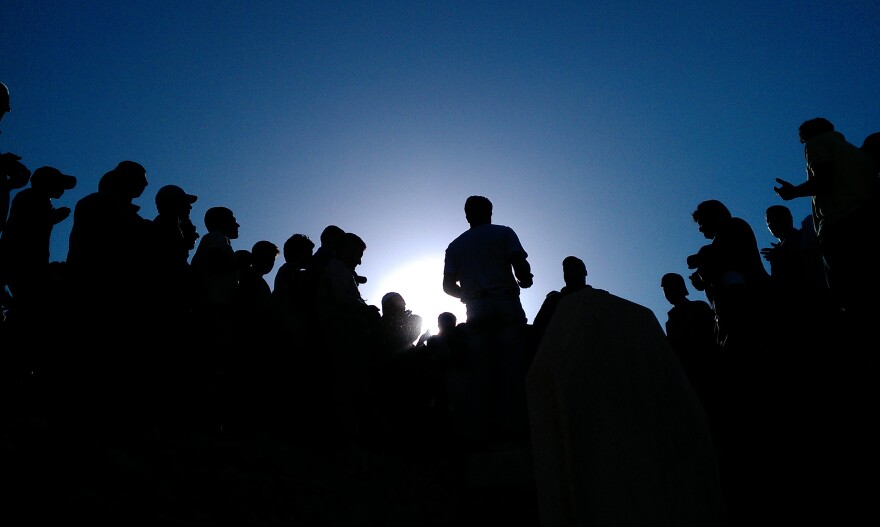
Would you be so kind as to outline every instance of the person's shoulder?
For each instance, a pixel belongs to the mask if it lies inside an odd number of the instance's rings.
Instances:
[[[706,313],[714,313],[714,311],[710,305],[706,301],[697,299],[699,300],[690,300],[684,304],[689,310],[693,312]]]

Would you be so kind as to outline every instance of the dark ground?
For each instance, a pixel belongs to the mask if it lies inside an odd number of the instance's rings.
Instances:
[[[83,436],[77,431],[41,418],[6,415],[0,437],[1,524],[5,526],[67,524],[130,526],[152,525],[223,526],[399,526],[538,525],[537,507],[528,448],[477,455],[455,446],[455,442],[437,429],[402,440],[340,446],[324,437],[293,432],[294,440],[268,432],[237,434],[217,430],[167,434],[155,429],[142,429],[130,440],[106,440],[100,435]]]

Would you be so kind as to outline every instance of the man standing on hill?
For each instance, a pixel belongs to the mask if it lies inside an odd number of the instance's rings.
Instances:
[[[469,353],[468,362],[468,384],[469,434],[474,448],[481,449],[494,445],[521,441],[527,438],[528,428],[525,392],[525,376],[528,368],[527,331],[526,317],[520,301],[520,288],[530,288],[533,283],[528,256],[513,229],[507,226],[491,224],[492,202],[483,196],[470,196],[466,201],[464,209],[470,228],[449,244],[445,254],[443,289],[446,294],[460,299],[466,305]]]

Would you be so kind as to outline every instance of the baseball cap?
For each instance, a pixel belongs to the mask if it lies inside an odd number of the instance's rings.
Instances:
[[[165,185],[159,189],[156,195],[155,200],[157,207],[161,207],[162,205],[185,204],[193,204],[198,200],[197,196],[188,194],[180,187],[176,185]]]
[[[57,186],[65,190],[73,189],[76,186],[77,180],[74,176],[64,174],[56,168],[49,166],[44,166],[35,170],[31,177],[31,183],[32,187],[44,187]]]

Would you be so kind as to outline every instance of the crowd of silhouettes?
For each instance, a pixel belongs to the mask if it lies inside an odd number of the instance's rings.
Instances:
[[[5,427],[24,427],[35,420],[74,439],[70,462],[80,468],[95,459],[75,454],[113,447],[137,451],[151,434],[273,434],[287,440],[327,446],[463,443],[465,448],[483,450],[528,439],[523,377],[558,304],[588,286],[585,261],[572,255],[562,261],[564,288],[550,292],[530,326],[519,302],[519,290],[533,284],[527,255],[511,227],[491,224],[492,204],[485,196],[471,196],[464,205],[469,228],[446,248],[443,290],[467,304],[466,322],[449,313],[436,314],[440,334],[422,332],[422,317],[407,311],[403,293],[387,292],[380,307],[366,303],[357,287],[367,280],[356,272],[368,245],[358,235],[331,224],[321,233],[319,248],[305,233],[292,234],[280,247],[268,239],[236,251],[239,226],[233,211],[220,205],[207,208],[202,235],[189,213],[198,198],[174,184],[155,193],[156,218],[143,218],[136,203],[148,186],[146,167],[124,159],[102,176],[97,189],[70,207],[54,205],[78,180],[49,165],[30,171],[14,153],[0,153],[0,277],[2,281],[2,408]],[[784,200],[810,196],[813,213],[797,226],[788,207],[775,203],[766,208],[766,226],[778,242],[760,250],[752,227],[716,199],[699,202],[691,216],[708,243],[693,255],[682,255],[682,268],[691,269],[690,282],[706,299],[691,299],[682,274],[659,272],[661,287],[671,306],[664,328],[670,345],[707,411],[733,517],[749,509],[743,504],[782,481],[815,500],[835,492],[839,503],[863,512],[864,486],[831,484],[830,479],[853,481],[849,472],[856,465],[865,477],[877,478],[876,434],[870,425],[877,410],[878,361],[871,330],[877,320],[878,134],[869,135],[860,149],[849,142],[822,118],[805,121],[800,128],[808,176],[799,186],[777,178],[776,193]],[[55,224],[73,221],[65,261],[50,261],[49,242]],[[8,88],[0,83],[0,117],[10,110]],[[271,288],[266,279],[280,255],[283,259]],[[774,478],[760,483],[760,473],[775,464]],[[802,469],[796,456],[810,456],[810,470]],[[783,469],[803,479],[783,477]]]

